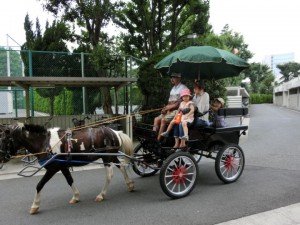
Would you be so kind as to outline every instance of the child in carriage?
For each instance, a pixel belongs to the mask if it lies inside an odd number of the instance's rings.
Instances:
[[[175,143],[174,148],[185,147],[185,141],[189,139],[188,134],[188,126],[192,124],[194,120],[194,109],[195,111],[194,103],[190,100],[192,96],[191,95],[190,91],[188,88],[184,89],[180,92],[180,96],[183,100],[180,104],[178,111],[175,115],[173,119],[170,123],[168,127],[166,132],[162,133],[162,137],[167,137],[172,128],[174,127],[174,133]]]
[[[225,102],[224,99],[219,97],[215,99],[213,105],[210,106],[210,109],[212,109],[214,113],[214,122],[212,124],[213,126],[218,127],[225,127],[226,125],[224,117],[219,117],[217,113],[220,108],[224,107]]]

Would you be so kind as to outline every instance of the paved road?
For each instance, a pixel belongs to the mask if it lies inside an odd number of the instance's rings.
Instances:
[[[177,224],[188,225],[215,224],[270,210],[300,202],[300,194],[299,190],[300,182],[300,144],[299,137],[300,113],[271,105],[252,105],[250,112],[251,116],[248,141],[241,145],[245,152],[246,162],[244,173],[236,183],[225,185],[219,181],[214,171],[214,161],[208,160],[201,161],[199,165],[200,173],[199,181],[193,192],[185,198],[177,200],[171,200],[161,191],[157,176],[146,178],[141,178],[132,173],[136,186],[136,191],[132,193],[127,192],[119,171],[115,170],[115,175],[106,200],[101,203],[94,203],[94,198],[99,192],[104,180],[104,171],[100,169],[73,173],[76,184],[81,194],[81,202],[75,205],[68,204],[71,195],[63,176],[58,174],[47,184],[42,193],[42,200],[40,213],[31,217],[28,212],[34,195],[34,189],[40,177],[0,180],[1,199],[0,204],[0,224],[12,224],[17,225],[22,224],[70,224],[74,225],[85,224],[121,225],[134,224],[153,224],[172,225]]]

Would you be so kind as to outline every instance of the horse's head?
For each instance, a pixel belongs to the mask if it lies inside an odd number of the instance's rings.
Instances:
[[[13,142],[11,137],[11,133],[12,129],[13,129],[11,125],[0,125],[0,162],[6,162],[10,160],[12,154],[13,156],[14,152],[14,147]]]
[[[27,149],[31,153],[38,153],[44,151],[49,145],[49,133],[46,128],[38,125],[16,124],[18,125],[9,125],[1,127],[2,128],[0,143],[0,161],[6,158],[10,158],[11,155],[15,155],[17,151],[23,148]]]

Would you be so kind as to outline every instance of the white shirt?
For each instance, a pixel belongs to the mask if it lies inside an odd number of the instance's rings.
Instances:
[[[196,96],[195,94],[192,100],[197,108],[198,108],[198,111],[202,113],[208,111],[209,109],[209,100],[210,102],[209,94],[207,92],[203,92],[199,94],[201,95]],[[200,117],[201,119],[209,121],[209,112],[202,117]]]
[[[170,96],[168,101],[171,102],[172,102],[180,100],[180,93],[183,89],[187,88],[184,84],[180,83],[178,85],[174,86],[173,87],[170,92]]]

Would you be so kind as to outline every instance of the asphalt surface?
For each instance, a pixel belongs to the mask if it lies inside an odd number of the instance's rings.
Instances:
[[[105,200],[101,203],[95,203],[94,199],[103,185],[105,173],[103,169],[72,172],[75,183],[81,194],[81,201],[75,205],[69,205],[68,201],[71,199],[71,192],[66,182],[61,174],[57,174],[45,187],[42,192],[40,212],[36,215],[30,215],[29,211],[35,192],[35,187],[41,177],[37,176],[29,178],[0,180],[1,199],[0,204],[0,224],[22,225],[27,224],[70,224],[74,225],[81,224],[125,225],[130,224],[155,224],[170,225],[178,224],[187,225],[216,224],[291,205],[300,202],[300,194],[299,190],[300,182],[300,142],[299,138],[300,112],[287,109],[267,104],[250,106],[250,121],[248,142],[241,144],[245,154],[246,162],[243,174],[237,182],[225,185],[215,176],[214,161],[207,159],[202,160],[199,164],[199,177],[197,185],[191,194],[183,199],[171,200],[162,192],[157,175],[146,178],[140,178],[132,172],[131,175],[135,182],[136,190],[129,194],[118,169],[114,170],[114,177]],[[9,164],[4,169],[9,172]],[[296,209],[300,213],[299,205]],[[234,224],[246,224],[238,222]]]

